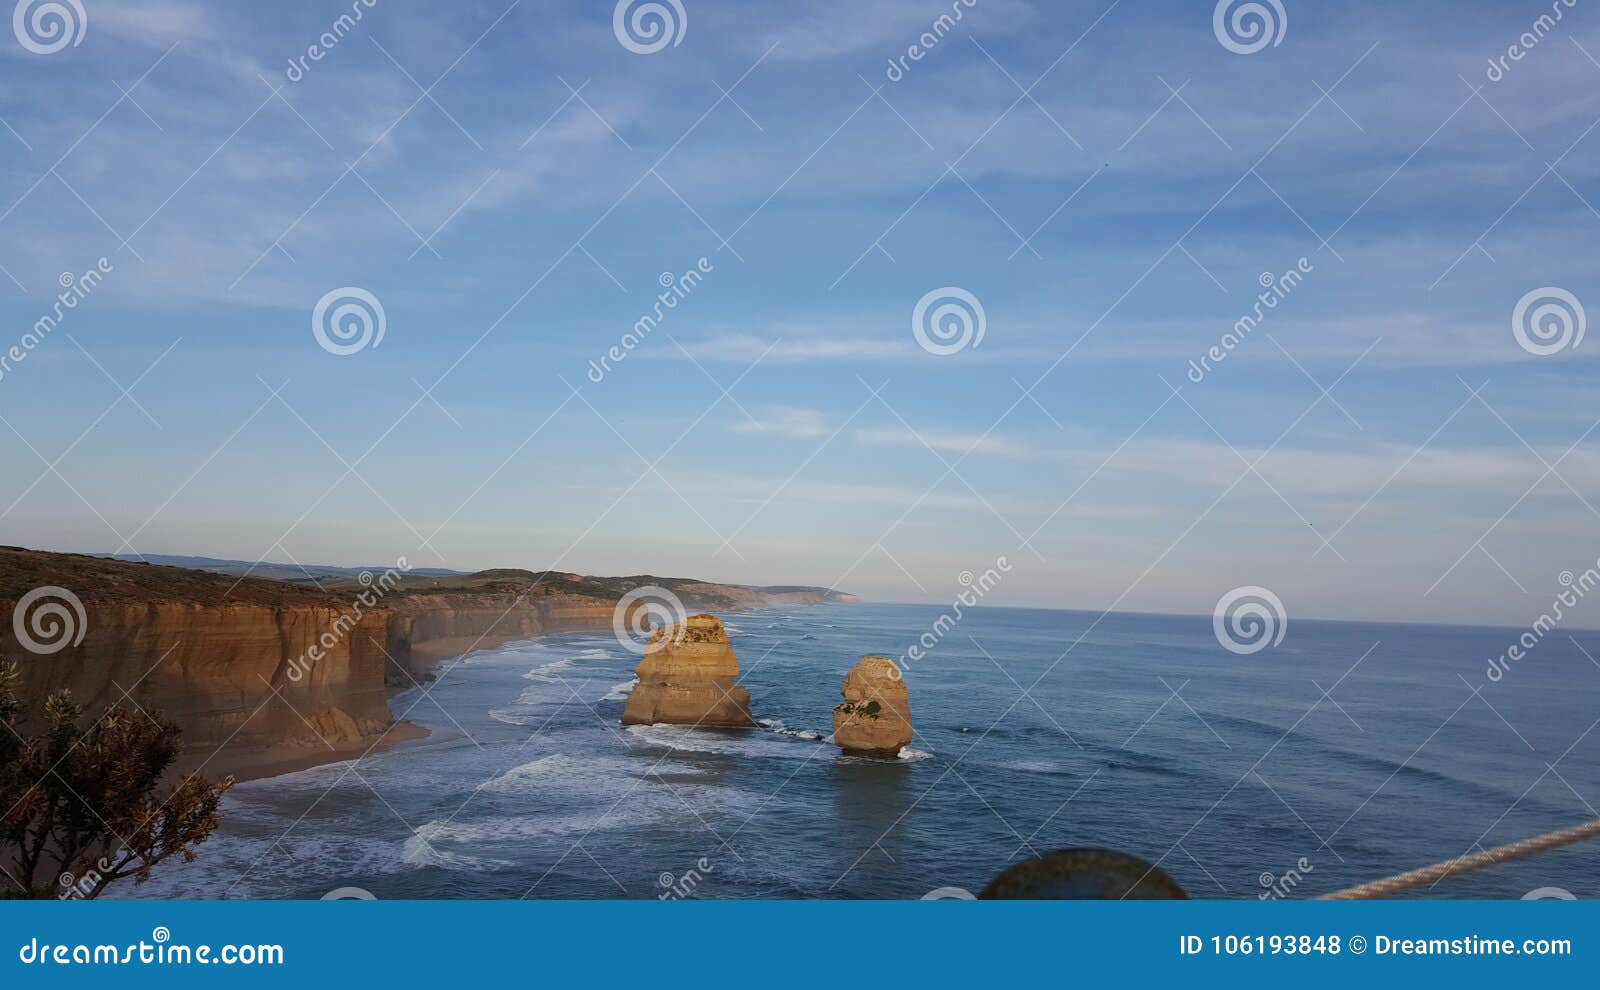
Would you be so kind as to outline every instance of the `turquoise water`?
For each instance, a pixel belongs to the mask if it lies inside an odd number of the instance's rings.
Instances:
[[[976,890],[1006,865],[1033,853],[1071,846],[1110,846],[1158,863],[1195,897],[1309,896],[1600,816],[1600,663],[1600,633],[1554,633],[1496,683],[1486,674],[1522,630],[1291,621],[1281,645],[1241,657],[1219,647],[1209,618],[976,608],[906,673],[917,737],[899,761],[845,759],[826,740],[842,674],[864,653],[902,654],[941,614],[931,606],[778,608],[725,616],[763,730],[737,732],[618,725],[635,658],[609,636],[561,636],[472,655],[448,667],[427,694],[408,692],[391,707],[433,731],[429,740],[366,758],[239,786],[226,798],[222,833],[199,849],[198,862],[163,867],[149,884],[120,891],[120,897],[317,897],[356,886],[380,898],[663,897],[917,898],[942,887]],[[1514,898],[1548,887],[1600,896],[1600,845],[1589,845],[1446,881],[1421,896]]]

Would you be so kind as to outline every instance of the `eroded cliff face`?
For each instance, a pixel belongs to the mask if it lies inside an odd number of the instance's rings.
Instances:
[[[482,595],[414,595],[394,602],[388,621],[388,648],[395,661],[389,673],[390,684],[403,687],[428,678],[439,661],[474,650],[490,649],[508,642],[561,633],[601,631],[611,627],[614,602],[574,596],[563,596],[534,600],[512,593]]]
[[[384,680],[387,614],[370,612],[358,618],[350,609],[308,604],[109,603],[85,601],[84,639],[51,655],[37,655],[18,643],[12,621],[13,601],[0,604],[0,652],[21,666],[26,696],[36,699],[66,687],[92,712],[131,699],[144,708],[158,708],[181,727],[189,746],[281,744],[308,746],[348,743],[383,731],[390,723]]]
[[[386,675],[391,686],[406,687],[429,678],[437,662],[476,649],[488,649],[512,641],[543,635],[546,630],[543,615],[536,604],[516,602],[514,596],[495,596],[488,601],[476,596],[444,595],[419,595],[396,602],[388,618],[387,650],[394,659]]]
[[[226,743],[229,753],[264,747],[287,747],[313,751],[374,741],[394,722],[386,701],[391,689],[409,687],[430,677],[435,664],[443,658],[553,632],[610,628],[610,607],[584,603],[453,602],[428,598],[401,600],[394,609],[356,610],[331,603],[238,604],[156,603],[141,605],[85,601],[84,640],[45,657],[18,644],[11,621],[15,602],[0,602],[0,653],[21,666],[27,697],[37,700],[66,687],[92,712],[130,699],[146,709],[160,709],[183,730],[186,747],[210,753]],[[225,753],[210,768],[229,767]]]
[[[913,738],[907,689],[894,662],[886,657],[866,656],[845,676],[841,690],[845,700],[833,709],[834,739],[846,754],[879,757],[895,757]]]
[[[621,720],[624,725],[666,723],[726,727],[745,727],[753,725],[748,691],[734,685],[739,675],[738,662],[722,622],[710,615],[696,615],[678,624],[657,629],[646,645],[644,659],[636,670],[639,681],[629,696]]]
[[[183,729],[189,768],[205,761],[207,774],[226,774],[268,749],[302,751],[310,765],[337,748],[342,758],[361,754],[367,745],[399,734],[387,704],[389,691],[428,680],[441,659],[541,635],[609,630],[621,587],[637,582],[518,571],[484,572],[459,579],[469,590],[434,591],[440,582],[407,577],[394,587],[313,588],[278,581],[0,546],[0,654],[22,668],[24,699],[36,702],[66,687],[93,713],[118,702],[162,711]],[[732,686],[739,667],[719,621],[706,615],[689,621],[695,641],[646,659],[639,669],[654,686],[636,691],[629,710],[645,711],[642,721],[698,721],[718,725],[749,725],[748,695]],[[66,589],[81,605],[83,618],[53,653],[19,641],[14,616],[19,601],[41,588]],[[850,598],[814,589],[757,589],[678,581],[686,601],[745,607]]]

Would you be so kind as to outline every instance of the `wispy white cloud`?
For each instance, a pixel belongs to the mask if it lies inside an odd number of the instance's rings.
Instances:
[[[906,521],[914,523],[918,512],[962,513],[993,523],[995,512],[1013,520],[1053,518],[1058,519],[1131,520],[1148,518],[1157,511],[1149,507],[1077,500],[1065,506],[1043,499],[995,492],[973,495],[957,482],[949,490],[825,480],[789,480],[776,477],[716,476],[672,477],[673,487],[691,497],[715,496],[748,506],[815,507],[853,507],[864,511],[855,521],[868,528],[876,524],[876,517],[865,513],[869,509],[888,508],[899,514],[916,507]]]
[[[1246,464],[1259,461],[1260,475],[1282,492],[1318,496],[1369,496],[1388,486],[1403,489],[1433,489],[1458,495],[1520,496],[1544,476],[1544,462],[1556,464],[1565,451],[1553,448],[1539,450],[1539,457],[1521,446],[1488,448],[1430,447],[1422,449],[1393,443],[1370,445],[1354,450],[1314,450],[1280,447],[1269,452],[1254,446],[1232,448],[1216,443],[1154,440],[1132,443],[1109,462],[1107,475],[1126,474],[1211,487],[1230,486],[1245,470]],[[1579,449],[1560,462],[1558,473],[1585,494],[1600,487],[1600,454]],[[1559,479],[1549,477],[1540,490],[1558,495],[1567,491]],[[1087,464],[1100,456],[1099,452],[1079,451],[1073,458]]]
[[[774,435],[796,438],[812,438],[829,436],[833,431],[825,414],[819,410],[777,405],[761,407],[754,422],[748,419],[736,421],[729,427],[734,433]]]
[[[988,435],[947,432],[935,429],[913,429],[904,425],[875,427],[859,430],[856,435],[859,442],[869,446],[889,446],[925,449],[970,456],[1004,458],[1028,458],[1036,456],[1038,452],[1024,444],[1009,438],[993,434]]]
[[[870,360],[913,357],[917,353],[909,340],[902,342],[886,339],[827,337],[780,337],[773,340],[747,334],[727,334],[685,344],[685,349],[698,358],[749,364],[764,355],[764,361],[774,363],[795,363],[853,358]]]
[[[98,33],[103,32],[121,41],[157,46],[219,37],[222,32],[216,12],[189,0],[143,0],[145,2],[90,5],[90,29]]]

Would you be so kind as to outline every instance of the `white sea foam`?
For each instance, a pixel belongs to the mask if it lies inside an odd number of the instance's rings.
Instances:
[[[912,763],[932,758],[933,754],[929,752],[918,750],[908,746],[901,749],[895,760],[891,761],[883,757],[847,755],[840,754],[835,757],[836,762],[846,764],[884,764],[892,762]],[[829,742],[834,743],[830,737]]]
[[[549,719],[572,698],[572,690],[583,687],[583,681],[561,678],[560,673],[572,667],[572,661],[563,659],[542,665],[523,674],[523,679],[529,682],[512,704],[499,706],[488,711],[490,717],[507,724],[523,726]]]
[[[641,742],[681,752],[793,759],[805,759],[813,753],[811,747],[797,745],[793,738],[773,732],[753,732],[734,730],[703,729],[690,726],[657,724],[629,726],[627,732]]]
[[[758,723],[762,726],[779,735],[786,736],[808,741],[820,741],[825,738],[824,734],[813,730],[800,730],[790,729],[781,719],[759,719]]]
[[[412,867],[434,867],[453,870],[480,871],[496,866],[502,867],[516,865],[505,861],[495,861],[441,849],[437,843],[455,838],[460,830],[450,823],[431,821],[419,828],[403,844],[400,861]]]
[[[648,797],[651,789],[636,783],[641,780],[650,785],[661,784],[664,776],[676,786],[689,786],[703,800],[716,800],[700,794],[698,780],[713,784],[720,775],[715,771],[687,769],[677,764],[644,761],[637,758],[581,757],[557,753],[512,768],[483,784],[479,790],[487,794],[550,797],[564,812],[591,806],[604,810],[612,807],[624,796],[635,806]]]
[[[339,885],[334,878],[377,875],[397,872],[405,868],[395,858],[394,839],[405,830],[391,815],[387,822],[358,834],[320,830],[308,822],[285,834],[298,815],[248,814],[229,795],[224,800],[222,815],[226,827],[257,833],[245,835],[217,834],[205,842],[195,863],[182,863],[177,856],[158,866],[148,882],[112,884],[102,896],[111,899],[147,899],[280,898],[292,895],[307,877],[329,877],[328,890]]]
[[[595,832],[627,832],[654,827],[694,829],[708,816],[726,816],[731,820],[744,820],[761,805],[760,795],[720,785],[721,773],[632,757],[615,758],[552,754],[512,768],[483,784],[476,802],[465,802],[455,819],[430,821],[404,842],[398,861],[405,866],[474,871],[528,865],[530,856]]]
[[[570,669],[574,663],[571,659],[561,659],[541,666],[529,671],[524,675],[524,679],[538,681],[553,681],[557,679],[560,671]]]
[[[525,726],[532,723],[534,719],[531,715],[521,714],[514,709],[504,708],[490,709],[487,713],[491,718],[506,724],[518,726]]]
[[[434,820],[423,825],[404,843],[400,861],[413,867],[431,866],[450,869],[476,870],[485,868],[491,862],[486,858],[450,851],[450,846],[481,847],[488,840],[509,837],[496,820],[473,822],[461,822]]]
[[[564,754],[553,754],[532,762],[518,766],[484,784],[480,790],[507,793],[522,793],[535,788],[557,776],[595,772],[594,761],[582,761]]]
[[[613,686],[608,693],[598,700],[605,701],[623,701],[627,699],[638,683],[636,679]]]

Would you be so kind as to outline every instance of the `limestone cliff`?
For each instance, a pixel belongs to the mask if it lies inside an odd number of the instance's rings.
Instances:
[[[705,726],[753,726],[747,690],[734,685],[739,675],[738,662],[722,622],[710,615],[695,615],[678,624],[657,629],[647,643],[643,660],[636,670],[639,680],[629,697],[622,716],[622,724],[672,723]]]
[[[161,709],[180,726],[188,746],[215,748],[225,742],[242,747],[263,744],[321,746],[345,744],[382,732],[391,722],[384,684],[387,613],[361,609],[322,592],[274,581],[229,578],[187,570],[0,548],[0,654],[21,666],[24,697],[35,700],[66,687],[92,712],[117,702]],[[56,614],[67,634],[42,644],[37,639],[45,630],[28,624],[39,616],[15,612],[31,593],[45,596],[25,611],[68,603]]]
[[[845,676],[841,690],[845,700],[833,709],[834,739],[847,755],[894,757],[913,740],[907,689],[893,660],[879,656],[866,656]]]
[[[360,616],[327,602],[216,604],[174,601],[140,605],[86,601],[83,641],[41,658],[16,644],[10,603],[0,603],[0,652],[22,666],[26,695],[37,698],[66,687],[92,712],[132,697],[141,707],[161,709],[183,729],[186,744],[215,746],[228,739],[247,745],[263,740],[300,745],[347,743],[381,731],[391,723],[384,685],[386,616],[377,612]],[[325,646],[320,637],[341,623],[348,631]]]
[[[564,595],[533,599],[527,593],[506,591],[492,594],[420,595],[398,596],[392,601],[387,633],[388,653],[395,659],[388,669],[388,684],[401,689],[430,678],[438,662],[476,650],[490,649],[511,642],[560,633],[605,631],[611,628],[615,602],[609,599]]]
[[[182,728],[186,745],[213,775],[232,772],[270,748],[303,751],[308,762],[329,758],[331,744],[346,757],[358,754],[392,727],[387,692],[427,679],[440,659],[549,633],[610,630],[618,598],[633,587],[656,583],[674,588],[690,608],[754,607],[808,594],[817,601],[846,601],[850,597],[821,589],[756,589],[653,577],[593,578],[563,573],[498,570],[468,575],[406,574],[391,586],[385,578],[338,581],[323,572],[321,587],[223,572],[0,547],[0,655],[22,666],[24,698],[35,701],[67,687],[92,711],[120,702],[161,709]],[[30,616],[15,616],[19,603],[38,592],[60,590],[79,603],[65,639],[45,651],[18,639]],[[717,724],[750,724],[745,692],[732,689],[739,703],[716,710]],[[737,677],[737,662],[718,623],[727,669]],[[667,691],[666,716],[681,704]]]

